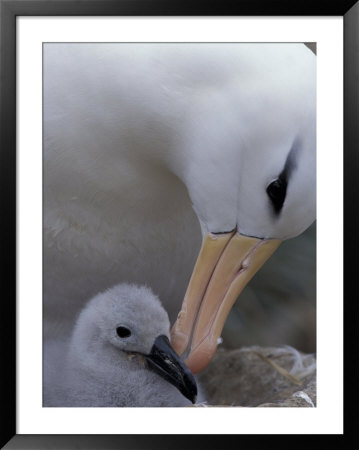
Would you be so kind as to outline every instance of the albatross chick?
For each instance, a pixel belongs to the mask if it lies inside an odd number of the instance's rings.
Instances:
[[[90,300],[79,316],[70,341],[63,378],[63,394],[56,399],[50,399],[46,406],[64,406],[95,407],[184,406],[195,403],[197,395],[196,382],[192,374],[172,348],[169,342],[170,323],[168,317],[159,300],[148,287],[128,284],[120,284],[97,295]]]

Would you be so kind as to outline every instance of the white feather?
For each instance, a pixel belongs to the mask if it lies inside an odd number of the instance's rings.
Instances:
[[[201,243],[201,232],[229,231],[236,227],[240,233],[258,237],[288,238],[297,235],[312,223],[315,217],[315,56],[303,44],[44,44],[44,308],[46,337],[62,336],[68,332],[75,316],[89,297],[109,286],[123,281],[149,284],[161,298],[172,320],[176,317]],[[275,217],[265,190],[268,183],[279,174],[294,141],[299,145],[297,165],[289,184],[286,201],[279,217]]]

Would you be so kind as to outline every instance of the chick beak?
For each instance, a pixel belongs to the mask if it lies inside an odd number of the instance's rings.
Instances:
[[[197,386],[194,376],[171,346],[169,340],[165,335],[157,336],[150,353],[151,354],[145,356],[148,367],[174,386],[188,399],[193,403],[196,403],[197,393]]]

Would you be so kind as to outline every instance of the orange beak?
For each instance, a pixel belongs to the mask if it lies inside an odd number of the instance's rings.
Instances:
[[[261,239],[244,236],[235,232],[230,233],[215,234],[208,233],[205,237],[178,317],[171,331],[171,343],[176,352],[185,358],[185,363],[193,373],[197,373],[206,367],[214,355],[225,321],[232,307],[238,296],[257,271],[272,254],[282,241],[275,239]]]

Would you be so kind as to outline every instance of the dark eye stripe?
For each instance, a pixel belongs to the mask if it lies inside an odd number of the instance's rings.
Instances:
[[[266,191],[272,203],[275,213],[279,214],[283,206],[286,197],[287,185],[287,181],[285,177],[282,173],[279,177],[268,185]]]
[[[292,173],[297,167],[297,160],[298,154],[300,150],[300,143],[296,137],[293,143],[291,148],[287,156],[284,167],[278,178],[273,181],[267,186],[266,191],[271,201],[275,213],[279,214],[283,206],[286,197],[288,182]]]

